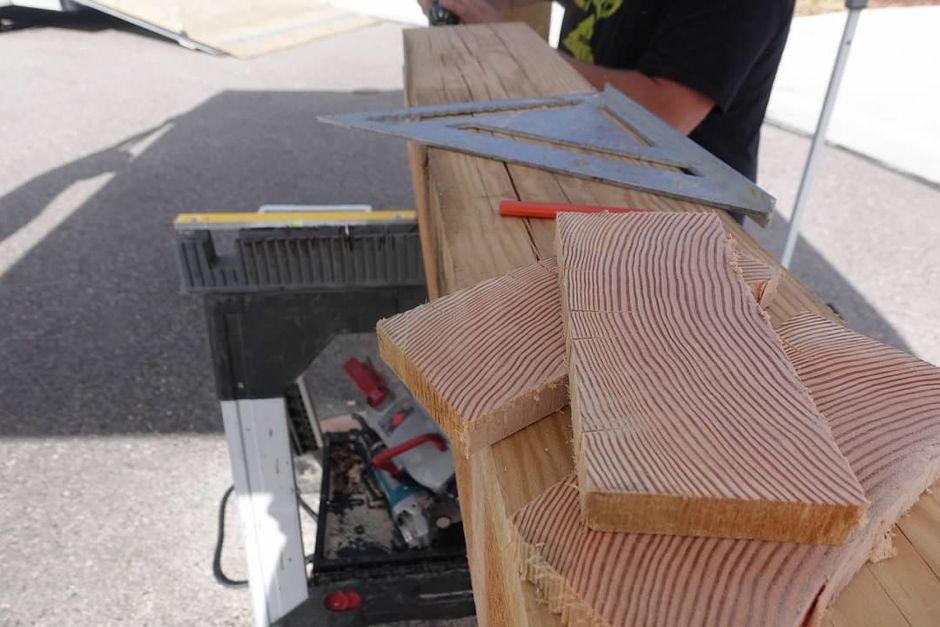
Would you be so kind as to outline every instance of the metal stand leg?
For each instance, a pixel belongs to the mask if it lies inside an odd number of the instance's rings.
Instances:
[[[861,11],[867,1],[861,2],[855,0],[855,4],[861,4],[859,8],[850,7],[840,45],[817,125],[795,202],[788,233],[781,259],[781,263],[784,267],[789,268],[799,233],[806,200],[810,190],[816,162],[825,138],[850,48]]]
[[[263,627],[281,618],[307,598],[307,583],[292,458],[289,441],[287,411],[283,398],[226,400],[220,401],[247,556],[248,577],[256,626]]]

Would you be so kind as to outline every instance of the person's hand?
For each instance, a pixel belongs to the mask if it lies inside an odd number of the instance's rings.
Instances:
[[[457,15],[460,19],[462,23],[468,24],[485,23],[489,23],[501,21],[502,17],[501,13],[487,0],[440,0],[441,6]],[[432,0],[418,0],[418,2],[426,14],[430,11]]]
[[[455,13],[460,19],[462,23],[468,24],[491,23],[501,21],[502,16],[498,10],[487,0],[441,0],[441,6]]]

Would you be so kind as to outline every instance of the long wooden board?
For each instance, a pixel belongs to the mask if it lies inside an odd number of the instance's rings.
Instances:
[[[940,369],[811,314],[802,314],[779,330],[791,359],[827,417],[836,438],[862,482],[873,504],[865,525],[853,534],[844,546],[832,547],[766,542],[604,532],[591,530],[579,521],[577,487],[573,476],[556,485],[514,517],[517,533],[513,544],[519,572],[538,586],[551,611],[561,614],[564,624],[647,625],[736,625],[795,626],[820,622],[825,608],[867,560],[888,555],[889,530],[926,487],[940,476]],[[905,551],[911,551],[905,538],[900,540]]]
[[[499,199],[512,197],[551,202],[622,206],[643,206],[666,210],[701,210],[699,206],[632,191],[434,150],[420,151],[415,190],[423,241],[430,292],[445,295],[554,255],[554,228],[543,221],[512,219],[508,228],[496,229]],[[479,624],[544,627],[561,623],[536,600],[535,588],[517,576],[508,549],[511,529],[509,518],[573,471],[569,414],[563,410],[465,458],[456,455],[457,475]],[[408,30],[405,34],[405,95],[407,104],[420,105],[514,97],[538,97],[589,91],[591,86],[533,33],[517,23],[501,25]],[[878,584],[889,576],[867,565],[827,614],[827,625],[860,627],[883,627],[899,615],[913,622],[940,599],[896,593],[896,587]],[[926,495],[907,520],[917,520],[916,526],[903,527],[915,550],[892,559],[895,570],[919,576],[922,586],[939,585],[940,553],[940,508]],[[776,327],[804,309],[834,317],[827,306],[789,274],[783,272],[775,298],[767,312]],[[773,257],[729,219],[725,224],[743,250],[778,269]],[[924,575],[924,563],[937,564]]]
[[[839,545],[857,525],[867,505],[862,489],[786,356],[778,339],[741,276],[720,219],[713,213],[561,214],[557,220],[557,242],[567,343],[575,456],[583,519],[593,529]]]
[[[551,258],[436,300],[379,322],[376,327],[381,356],[431,414],[461,453],[467,455],[500,440],[568,405],[565,347],[556,264]],[[765,288],[776,272],[743,252],[735,257],[753,294],[765,303],[770,301]]]

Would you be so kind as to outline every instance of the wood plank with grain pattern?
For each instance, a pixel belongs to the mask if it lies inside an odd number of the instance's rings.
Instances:
[[[563,345],[563,335],[556,267],[552,259],[534,264],[381,321],[376,326],[381,355],[438,423],[461,453],[467,455],[496,442],[567,405],[567,392]]]
[[[454,293],[377,323],[377,334],[381,356],[431,414],[456,447],[466,456],[499,440],[568,405],[565,347],[556,265],[553,257]],[[750,273],[744,278],[753,294],[763,294],[770,268],[742,253],[736,254],[736,263]]]
[[[712,213],[561,213],[557,219],[557,246],[567,341],[575,456],[583,519],[593,529],[840,545],[855,528],[867,506],[863,491],[743,278],[720,219]]]
[[[738,251],[737,264],[744,280],[750,286],[755,301],[764,309],[769,307],[778,289],[782,274],[781,269],[760,260],[744,251]]]
[[[920,493],[940,476],[940,369],[812,314],[802,314],[781,327],[780,336],[793,363],[826,417],[837,440],[873,503],[866,521],[843,546],[833,546],[592,531],[579,520],[578,487],[573,474],[516,514],[513,548],[520,573],[539,588],[549,608],[559,613],[564,624],[773,625],[793,626],[819,623],[827,606],[869,559],[886,556],[892,526],[917,500]],[[922,559],[917,562],[920,571],[907,567],[918,555],[904,539],[907,560],[879,564],[864,573],[882,582],[898,607],[878,606],[883,614],[923,623],[935,616],[930,604],[938,593]],[[833,616],[833,622],[847,613],[844,609]],[[896,567],[905,573],[889,573]]]

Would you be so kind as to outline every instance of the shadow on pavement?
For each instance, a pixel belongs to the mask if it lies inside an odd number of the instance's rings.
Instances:
[[[266,203],[368,203],[378,207],[407,207],[413,204],[404,142],[317,123],[317,114],[400,107],[401,91],[367,93],[226,91],[187,113],[110,148],[45,173],[0,198],[0,253],[5,239],[39,219],[51,200],[74,184],[110,171],[112,178],[0,276],[0,436],[201,432],[222,431],[215,396],[201,302],[180,294],[171,221],[177,213],[195,211],[252,211]]]
[[[851,283],[812,246],[801,236],[794,250],[790,271],[824,301],[837,311],[851,329],[877,340],[909,353],[911,349],[887,319],[882,316],[864,296],[853,287]],[[779,213],[775,213],[768,227],[762,229],[749,221],[747,229],[763,246],[777,257],[781,255],[790,223]]]

